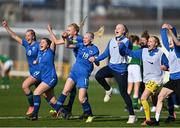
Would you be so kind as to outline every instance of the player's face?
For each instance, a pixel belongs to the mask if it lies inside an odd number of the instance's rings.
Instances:
[[[42,51],[46,51],[44,50],[48,49],[49,46],[45,39],[42,39],[40,42],[40,50]]]
[[[148,50],[152,50],[152,49],[156,48],[157,45],[156,41],[154,37],[150,37],[148,40],[147,46],[148,44]]]
[[[140,40],[140,45],[143,46],[147,45],[147,41],[148,42],[146,38],[142,37]]]
[[[85,34],[83,38],[83,41],[84,45],[89,45],[91,42],[91,38],[89,34]]]
[[[67,31],[68,35],[72,37],[76,35],[76,31],[73,26],[71,26],[67,28]]]
[[[123,24],[118,24],[115,29],[115,35],[116,37],[121,36],[125,33],[125,29]]]
[[[31,33],[33,32],[27,31],[25,35],[25,39],[29,42],[27,43],[32,43],[34,39],[34,35]]]

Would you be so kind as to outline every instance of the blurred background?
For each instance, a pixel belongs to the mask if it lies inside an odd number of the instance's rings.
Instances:
[[[129,30],[129,34],[135,34],[140,35],[144,30],[148,30],[151,35],[155,35],[159,36],[162,23],[167,22],[175,26],[176,26],[178,33],[180,30],[180,0],[0,0],[0,22],[4,19],[8,21],[11,28],[19,35],[23,38],[27,29],[31,28],[35,30],[37,34],[38,39],[45,37],[49,37],[48,33],[46,29],[48,23],[51,23],[54,31],[59,38],[61,33],[61,32],[65,30],[67,25],[73,22],[79,24],[87,16],[88,16],[83,27],[81,30],[81,34],[85,33],[86,31],[90,31],[94,32],[98,30],[99,27],[104,26],[105,32],[103,36],[95,39],[95,43],[100,49],[102,53],[106,46],[109,39],[113,37],[114,29],[116,24],[121,23],[126,24]],[[28,75],[28,70],[24,48],[16,43],[7,33],[4,28],[0,27],[0,54],[5,54],[9,56],[14,62],[14,66],[11,75],[21,75],[23,76]],[[74,62],[74,58],[72,52],[62,46],[58,46],[57,48],[55,61],[58,74],[61,78],[66,78],[70,69],[71,64]],[[95,67],[93,74],[97,71],[98,67]],[[101,63],[101,67],[107,62],[105,61]]]

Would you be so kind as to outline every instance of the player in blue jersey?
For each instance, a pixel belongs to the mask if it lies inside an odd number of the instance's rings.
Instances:
[[[66,31],[62,33],[62,37],[61,39],[57,39],[54,33],[53,33],[51,25],[48,25],[48,30],[52,39],[55,43],[57,45],[66,44],[64,45],[73,44],[83,44],[83,37],[77,33],[79,33],[79,26],[77,24],[73,23],[72,23],[70,24],[69,24]],[[76,93],[76,88],[74,85],[74,87],[70,93],[70,96],[69,101],[67,105],[64,105],[64,107],[67,111],[69,115],[70,116],[72,112],[72,107],[75,99]],[[77,49],[75,48],[73,50],[75,58],[77,55]],[[54,114],[56,113],[52,113],[52,115]]]
[[[120,51],[122,55],[126,54],[130,56],[131,57],[141,59],[143,64],[143,81],[145,84],[145,89],[141,97],[141,102],[145,113],[146,119],[141,125],[145,126],[149,123],[151,122],[150,115],[150,109],[147,99],[148,101],[149,96],[150,96],[156,93],[158,88],[162,83],[163,81],[163,77],[164,73],[163,70],[167,70],[166,69],[168,66],[168,62],[167,58],[164,53],[163,53],[159,47],[160,47],[160,43],[159,39],[155,36],[151,36],[148,40],[148,44],[147,42],[148,48],[138,49],[140,50],[131,51],[130,49],[126,48],[124,44],[122,42],[120,45]]]
[[[115,37],[110,40],[104,52],[99,56],[97,58],[91,57],[91,61],[94,62],[94,61],[98,61],[98,62],[108,57],[110,57],[108,65],[102,68],[96,73],[95,77],[98,82],[106,91],[105,97],[104,98],[104,102],[108,102],[110,100],[112,93],[112,88],[107,82],[105,79],[106,78],[110,78],[114,77],[116,81],[118,84],[120,93],[127,106],[127,108],[129,112],[129,118],[127,122],[128,123],[130,124],[135,123],[136,119],[137,120],[134,112],[131,99],[127,92],[127,79],[128,75],[127,70],[128,63],[127,60],[127,56],[121,56],[119,52],[119,43],[121,42],[125,44],[126,46],[130,48],[131,44],[128,38],[125,36],[127,32],[125,25],[121,24],[117,24],[115,30]]]
[[[94,38],[94,34],[90,32],[87,32],[84,36],[83,40],[83,44],[71,44],[67,45],[68,48],[72,48],[77,50],[77,52],[76,61],[71,70],[68,78],[65,83],[64,88],[61,94],[58,99],[55,110],[58,112],[61,109],[64,102],[67,96],[71,91],[74,86],[76,86],[79,90],[79,102],[81,103],[84,113],[89,116],[88,117],[86,121],[88,124],[88,122],[92,122],[93,119],[91,107],[88,100],[87,95],[88,83],[90,75],[94,67],[92,63],[88,60],[91,56],[98,56],[99,52],[98,48],[93,44],[92,43],[92,42]],[[94,63],[97,65],[99,65],[99,63]]]
[[[26,113],[26,115],[30,115],[33,111],[34,107],[33,102],[33,94],[31,90],[30,91],[30,86],[37,82],[36,81],[36,80],[32,75],[37,68],[38,67],[33,65],[33,61],[37,58],[39,48],[39,44],[36,40],[36,35],[34,31],[35,30],[29,29],[27,30],[24,38],[23,39],[16,35],[16,33],[12,31],[9,27],[7,22],[5,21],[3,21],[2,24],[3,26],[6,30],[11,36],[14,39],[21,45],[25,48],[26,55],[28,62],[29,69],[30,75],[23,83],[22,86],[22,88],[24,92],[27,97],[29,103],[29,107]]]
[[[164,47],[165,47],[169,54],[168,56],[169,64],[170,79],[169,80],[163,87],[160,92],[158,96],[158,100],[156,108],[155,119],[153,123],[148,125],[159,125],[160,113],[162,109],[163,104],[163,100],[167,97],[174,92],[176,93],[179,98],[180,96],[180,77],[180,47],[176,45],[178,44],[177,43],[174,39],[174,42],[169,42],[167,37],[167,33],[169,30],[171,34],[171,36],[173,32],[175,37],[176,35],[176,29],[172,26],[170,24],[166,24],[166,23],[162,25],[161,35],[162,37]]]
[[[34,65],[33,62],[37,58],[39,50],[39,42],[36,41],[36,35],[34,30],[30,29],[27,30],[24,38],[23,39],[16,34],[16,33],[11,30],[6,21],[4,21],[3,20],[2,25],[10,35],[13,39],[14,39],[21,45],[25,48],[25,51],[28,63],[30,75],[23,83],[22,86],[22,88],[24,92],[27,97],[29,105],[29,107],[26,113],[27,116],[32,114],[32,113],[34,109],[33,94],[31,90],[30,89],[31,85],[35,84],[37,86],[39,83],[39,79],[38,77],[36,78],[33,77],[34,72],[37,70],[37,65]],[[53,102],[57,102],[56,101],[54,97],[54,101],[52,100],[51,99],[53,105]],[[47,98],[46,100],[48,100]]]
[[[44,93],[46,93],[47,98],[50,100],[54,97],[54,87],[56,86],[58,78],[57,77],[57,76],[54,63],[55,49],[55,44],[51,42],[48,38],[42,38],[40,42],[40,51],[37,58],[33,63],[34,65],[35,63],[38,67],[38,69],[33,73],[33,77],[37,78],[36,77],[38,76],[39,77],[41,82],[36,88],[33,93],[34,101],[34,110],[32,114],[30,115],[28,119],[31,120],[37,120],[38,118],[38,114],[40,106],[41,100],[40,95]]]

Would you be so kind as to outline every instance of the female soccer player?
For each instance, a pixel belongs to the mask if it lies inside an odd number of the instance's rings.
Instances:
[[[47,38],[42,38],[40,42],[40,51],[37,58],[33,63],[38,65],[38,69],[34,72],[33,77],[39,76],[39,78],[41,82],[34,91],[33,93],[34,101],[34,110],[32,114],[30,115],[28,119],[31,120],[37,120],[38,118],[38,114],[40,106],[41,100],[40,95],[44,93],[46,93],[47,97],[50,99],[52,99],[54,96],[54,87],[56,86],[58,78],[57,77],[57,76],[54,64],[55,49],[55,45],[53,42],[51,45],[51,41]]]
[[[58,112],[62,106],[67,96],[75,85],[79,90],[79,102],[81,103],[84,113],[89,116],[88,117],[86,121],[87,123],[92,122],[93,119],[91,107],[88,100],[87,95],[87,93],[89,77],[93,69],[93,63],[91,63],[88,59],[92,56],[98,56],[99,52],[98,48],[93,44],[92,43],[92,42],[94,38],[94,34],[90,32],[87,32],[84,36],[83,40],[83,44],[70,44],[66,47],[76,49],[77,51],[76,61],[71,70],[68,78],[65,83],[64,88],[59,98],[58,99],[56,107],[56,111]],[[94,63],[97,65],[99,65],[99,63]]]
[[[16,34],[16,33],[11,30],[6,21],[3,21],[2,24],[3,26],[13,39],[14,39],[21,45],[25,48],[27,60],[28,60],[28,64],[29,68],[30,76],[28,76],[25,80],[22,85],[22,88],[24,92],[27,97],[29,103],[29,107],[26,113],[26,115],[30,115],[33,111],[34,107],[33,100],[33,94],[31,90],[30,91],[30,86],[37,83],[36,82],[37,80],[32,76],[35,71],[37,70],[37,66],[32,64],[34,63],[33,62],[37,57],[39,49],[39,42],[36,41],[36,35],[34,31],[35,30],[29,29],[27,30],[24,38],[23,39],[17,35]]]
[[[129,64],[128,67],[128,94],[131,95],[132,90],[134,87],[133,96],[133,108],[137,110],[138,108],[138,100],[139,92],[140,82],[142,81],[141,72],[141,61],[140,59],[132,58],[131,58],[128,64]],[[136,35],[131,35],[129,38],[132,43],[133,47],[132,49],[133,51],[136,50],[140,49],[139,42],[139,37]]]
[[[145,89],[141,97],[141,102],[143,106],[146,118],[146,120],[140,125],[147,125],[147,123],[151,122],[150,115],[150,108],[148,103],[147,100],[148,99],[150,95],[155,94],[156,90],[157,92],[158,85],[159,87],[161,83],[162,85],[163,78],[163,74],[164,74],[162,70],[163,69],[167,67],[168,67],[168,61],[165,55],[160,49],[160,44],[159,39],[155,36],[151,36],[148,41],[148,48],[145,48],[134,51],[129,50],[131,49],[126,48],[124,44],[122,42],[120,45],[120,49],[121,54],[126,54],[134,58],[138,58],[142,60],[143,66],[143,81],[145,84]],[[124,47],[121,47],[122,46]]]
[[[22,88],[24,92],[27,97],[29,105],[29,107],[26,113],[27,116],[32,114],[32,113],[34,109],[33,93],[32,92],[30,89],[30,88],[34,83],[37,87],[39,83],[40,83],[39,78],[39,76],[33,77],[33,75],[37,70],[38,69],[37,65],[34,65],[33,63],[36,59],[38,55],[39,49],[39,42],[36,41],[36,35],[34,30],[30,29],[27,30],[24,38],[23,39],[16,34],[16,33],[12,31],[8,25],[7,21],[3,21],[2,24],[3,26],[13,39],[14,39],[21,45],[25,48],[27,60],[28,60],[28,64],[29,68],[30,76],[28,76],[25,80],[22,85]],[[48,99],[46,95],[44,95],[46,99],[51,105],[56,102],[55,98],[52,98],[50,103],[50,99]]]
[[[175,92],[179,98],[180,96],[180,77],[180,48],[176,42],[175,44],[175,40],[173,43],[169,42],[167,36],[167,32],[168,30],[171,31],[176,35],[176,29],[169,24],[163,24],[162,27],[161,34],[163,42],[163,44],[166,49],[169,53],[168,57],[169,63],[170,80],[164,85],[160,92],[158,96],[158,100],[156,108],[155,118],[155,122],[154,120],[153,124],[148,124],[151,125],[159,125],[160,112],[161,112],[163,104],[163,100],[167,97],[172,93]]]
[[[117,24],[115,30],[115,37],[110,40],[104,52],[99,56],[95,58],[93,57],[90,58],[91,62],[98,61],[98,62],[108,57],[110,57],[108,65],[102,68],[96,73],[95,77],[98,82],[106,91],[104,99],[104,102],[108,102],[110,100],[112,93],[112,88],[107,82],[105,79],[106,78],[110,78],[114,77],[118,84],[120,93],[127,106],[127,108],[129,112],[129,118],[127,122],[128,123],[135,123],[136,119],[133,108],[131,99],[127,92],[127,76],[128,78],[127,68],[128,64],[127,63],[127,56],[121,56],[119,52],[119,43],[121,42],[125,44],[127,48],[131,46],[129,41],[126,37],[127,30],[124,24]]]
[[[79,26],[77,24],[73,23],[71,24],[69,24],[66,31],[62,33],[62,37],[61,39],[57,39],[54,33],[53,33],[51,25],[48,25],[48,30],[50,34],[50,36],[55,43],[57,45],[66,44],[64,45],[73,44],[83,44],[83,37],[77,33],[79,33]],[[69,101],[67,105],[63,107],[67,110],[67,111],[69,115],[70,116],[72,112],[72,107],[75,99],[76,93],[76,86],[73,86],[75,87],[71,90],[70,95]],[[76,58],[77,54],[77,49],[73,49],[74,55]],[[52,115],[54,114],[53,112]]]

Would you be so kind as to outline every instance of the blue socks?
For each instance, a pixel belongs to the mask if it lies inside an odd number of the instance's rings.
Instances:
[[[26,94],[28,101],[28,102],[30,106],[34,106],[33,95],[32,91],[28,94]]]
[[[41,99],[40,95],[34,95],[34,110],[33,114],[34,116],[38,116],[39,109],[40,107]]]
[[[82,105],[82,106],[84,113],[91,116],[92,114],[91,106],[90,105],[87,99]]]
[[[76,96],[76,88],[75,85],[71,91],[69,100],[68,105],[69,111],[73,110],[72,109],[73,104]]]
[[[67,96],[66,96],[63,94],[61,94],[58,99],[55,105],[54,104],[54,109],[58,112],[64,103]]]

